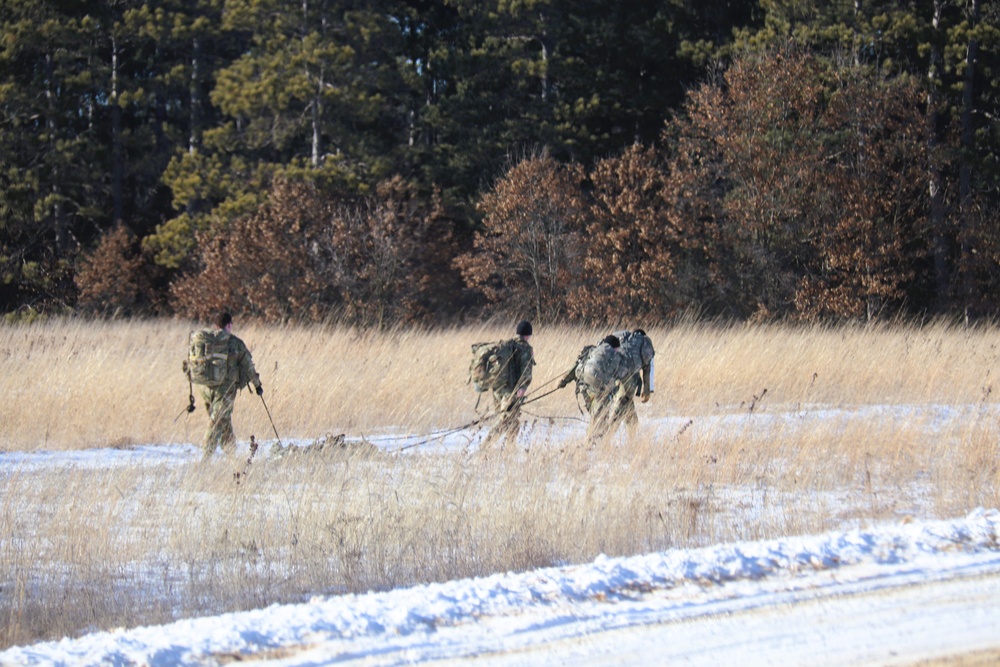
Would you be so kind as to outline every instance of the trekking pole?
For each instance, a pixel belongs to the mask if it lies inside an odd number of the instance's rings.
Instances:
[[[261,400],[276,437],[279,447],[282,447],[281,441],[266,403],[264,399],[262,393],[259,396]],[[248,387],[249,389],[249,382]]]

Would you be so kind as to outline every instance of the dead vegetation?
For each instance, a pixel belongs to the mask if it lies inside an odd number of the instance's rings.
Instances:
[[[374,334],[342,328],[237,326],[237,332],[251,347],[286,455],[278,457],[271,424],[255,395],[241,394],[234,413],[240,452],[202,464],[194,445],[189,456],[120,465],[34,465],[22,457],[45,450],[107,449],[124,456],[146,446],[198,443],[206,423],[203,408],[186,415],[188,388],[179,368],[190,323],[171,321],[105,323],[68,321],[0,328],[4,467],[0,495],[0,647],[109,628],[302,600],[314,595],[355,592],[656,550],[824,530],[906,517],[954,516],[999,502],[993,379],[999,369],[996,328],[913,327],[648,326],[657,348],[654,400],[639,407],[640,425],[634,436],[588,447],[571,389],[555,392],[527,408],[520,447],[442,450],[419,446],[396,452],[373,446],[375,433],[429,434],[475,421],[475,396],[466,381],[470,343],[507,336],[507,326]],[[534,394],[541,395],[571,366],[579,349],[607,331],[536,325]],[[267,445],[248,464],[250,434]]]

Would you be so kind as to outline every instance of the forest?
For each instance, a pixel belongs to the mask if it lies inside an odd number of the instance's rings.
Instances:
[[[0,312],[9,323],[59,315],[205,318],[222,307],[261,322],[340,322],[365,328],[460,323],[471,318],[530,318],[540,322],[586,322],[625,318],[830,322],[939,318],[971,321],[1000,315],[1000,232],[994,212],[1000,199],[999,6],[987,0],[573,0],[8,0],[0,7]]]

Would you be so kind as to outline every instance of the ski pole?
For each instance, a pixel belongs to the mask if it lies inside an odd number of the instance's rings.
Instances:
[[[261,400],[273,429],[278,443],[279,447],[282,446],[280,440],[280,436],[279,436],[268,408],[262,396],[261,395]]]
[[[264,399],[262,394],[259,395],[270,422],[273,430],[275,434],[279,447],[282,447],[281,442],[272,418],[266,403]]]

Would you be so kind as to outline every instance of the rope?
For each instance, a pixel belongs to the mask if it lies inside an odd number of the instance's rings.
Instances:
[[[462,425],[430,432],[422,436],[416,436],[422,439],[388,451],[392,453],[396,453],[424,445],[428,443],[471,428],[498,417],[500,413],[494,411],[483,415],[467,423]],[[563,387],[558,387],[542,394],[527,398],[531,394],[526,394],[525,400],[520,401],[520,407],[541,399],[557,391]],[[389,442],[401,440],[413,437],[408,435],[400,436],[386,436],[380,440]],[[565,372],[539,386],[539,390],[566,376]],[[481,393],[477,398],[476,409],[478,409]],[[511,407],[519,402],[511,402]]]
[[[461,426],[446,430],[437,432],[431,435],[425,436],[423,440],[400,447],[391,451],[392,454],[423,445],[451,434],[465,430],[497,416],[495,413],[480,418]],[[401,436],[395,439],[401,439],[408,436]]]
[[[576,416],[564,416],[542,415],[525,410],[524,413],[525,414],[540,420],[553,420],[576,421],[585,423],[589,420]]]
[[[417,447],[467,429],[500,416],[500,413],[492,412],[482,416],[466,424],[452,428],[434,432],[428,434],[421,440],[392,450],[393,453]],[[557,391],[563,387],[558,387],[542,394],[527,398],[531,394],[526,394],[525,399],[519,402],[521,407],[545,397]],[[566,372],[553,378],[539,386],[539,390],[566,376]],[[507,410],[519,403],[517,401],[513,401]],[[392,439],[399,440],[410,436],[399,436]],[[481,399],[481,394],[477,398],[476,407]]]

